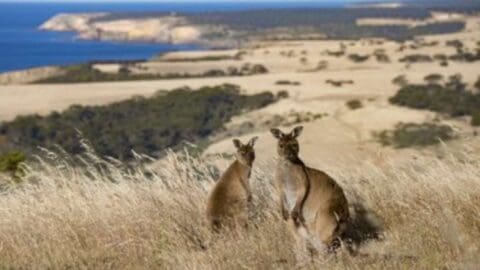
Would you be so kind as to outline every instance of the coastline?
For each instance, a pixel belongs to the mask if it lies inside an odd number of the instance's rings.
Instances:
[[[319,9],[312,13],[310,10],[300,10],[300,16],[281,19],[287,21],[264,25],[254,31],[248,30],[248,25],[267,15],[272,16],[288,14],[288,10],[269,10],[243,11],[203,13],[195,14],[159,13],[145,14],[101,12],[85,13],[60,13],[41,23],[37,30],[52,32],[73,32],[80,40],[127,44],[134,43],[169,45],[175,47],[157,51],[151,57],[139,59],[142,62],[158,59],[158,55],[179,51],[188,51],[195,50],[208,51],[218,49],[236,49],[243,48],[261,41],[278,41],[349,40],[354,41],[363,38],[377,38],[391,40],[388,35],[384,37],[371,29],[379,28],[383,34],[385,26],[398,30],[401,37],[398,41],[411,40],[410,32],[422,35],[450,33],[461,31],[458,27],[465,28],[468,17],[458,16],[438,16],[442,13],[429,12],[424,14],[410,13],[401,10],[387,18],[371,17],[366,16],[370,12],[368,8],[352,9],[348,8],[332,9],[332,13],[337,12],[348,14],[352,12],[352,21],[340,27],[341,31],[332,36],[319,30],[330,14]],[[19,74],[40,74],[45,73],[42,68],[49,70],[63,66],[54,64],[24,69],[8,71],[0,73],[0,84],[6,84]],[[319,21],[309,22],[312,26],[304,26],[280,27],[290,20],[302,20],[306,17],[316,15],[317,11],[321,14]],[[107,58],[93,58],[86,61],[79,61],[75,63],[87,63],[106,62],[120,64],[132,61],[127,59]],[[229,16],[251,14],[251,18],[238,18],[232,21]],[[372,32],[362,33],[356,33],[358,29],[367,29]],[[386,7],[385,10],[395,10],[397,7]],[[22,80],[21,83],[28,83],[30,80]],[[418,16],[413,18],[403,18],[406,16]],[[427,29],[432,24],[432,30]],[[423,31],[417,31],[417,27]],[[213,22],[219,23],[214,26]]]

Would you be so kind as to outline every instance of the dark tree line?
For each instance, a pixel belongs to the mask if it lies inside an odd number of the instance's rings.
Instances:
[[[177,89],[167,92],[160,92],[152,98],[139,97],[105,106],[73,106],[61,113],[55,112],[45,117],[34,115],[17,117],[14,121],[3,123],[0,127],[0,136],[7,140],[0,147],[21,150],[27,153],[34,152],[37,146],[50,147],[54,145],[59,145],[71,154],[77,154],[83,151],[78,134],[79,130],[83,138],[88,140],[99,154],[126,160],[132,158],[131,150],[155,156],[160,156],[165,148],[176,148],[185,140],[196,143],[204,143],[208,136],[222,128],[223,124],[239,113],[260,108],[275,102],[276,98],[269,91],[250,96],[240,94],[240,89],[233,85],[221,85],[213,87],[204,87],[197,90],[186,88]]]

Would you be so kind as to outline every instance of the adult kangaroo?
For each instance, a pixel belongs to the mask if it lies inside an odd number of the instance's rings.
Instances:
[[[286,134],[278,129],[271,129],[271,132],[278,141],[277,151],[279,156],[276,172],[276,179],[278,190],[280,194],[280,206],[281,212],[285,220],[292,219],[294,232],[301,244],[305,244],[311,252],[326,251],[332,251],[340,244],[339,237],[344,231],[349,218],[348,202],[341,187],[328,175],[324,172],[306,166],[299,157],[299,144],[297,139],[301,133],[304,127],[298,126],[293,129],[290,133]]]
[[[213,229],[217,230],[225,226],[246,225],[248,217],[248,204],[252,198],[249,180],[253,163],[255,159],[254,145],[258,137],[254,137],[245,145],[237,139],[232,140],[236,149],[236,159],[219,179],[213,189],[209,197],[207,208],[207,217]]]

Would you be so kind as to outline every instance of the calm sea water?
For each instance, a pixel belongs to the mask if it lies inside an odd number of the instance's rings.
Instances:
[[[47,3],[0,3],[0,72],[9,71],[48,65],[60,65],[87,62],[93,60],[122,60],[145,59],[161,52],[191,49],[198,49],[193,45],[185,45],[125,43],[77,40],[74,33],[45,32],[37,30],[38,26],[56,14],[63,12],[129,12],[162,11],[192,12],[242,10],[274,8],[319,7],[329,7],[340,6],[341,0],[325,3],[306,2],[248,3],[156,3]]]

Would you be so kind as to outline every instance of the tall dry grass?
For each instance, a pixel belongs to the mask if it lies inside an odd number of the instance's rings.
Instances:
[[[255,210],[251,213],[252,225],[246,230],[238,230],[221,234],[212,234],[207,226],[204,213],[207,196],[219,171],[228,166],[228,161],[220,157],[196,159],[186,154],[169,154],[158,169],[152,170],[145,166],[128,167],[114,160],[101,159],[91,154],[75,158],[47,152],[36,164],[26,168],[24,183],[9,185],[0,196],[0,269],[263,269],[292,269],[300,266],[295,260],[293,240],[286,226],[277,213],[274,201],[276,195],[271,185],[273,163],[256,165],[251,181],[254,191]],[[360,241],[360,251],[369,255],[352,257],[341,251],[335,256],[323,257],[304,266],[307,270],[322,267],[334,269],[478,269],[480,262],[480,158],[469,159],[449,156],[441,160],[436,158],[420,158],[403,164],[389,163],[380,167],[366,161],[325,169],[341,183],[351,201],[369,210],[363,212],[357,206],[357,218],[362,219],[365,215],[378,218],[383,229],[380,238]]]

